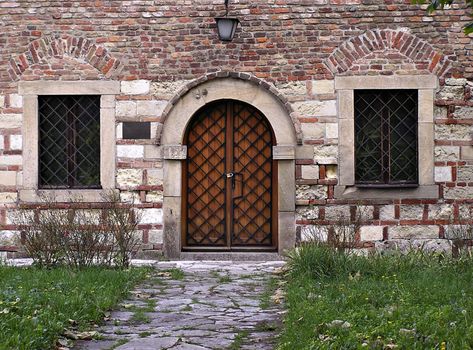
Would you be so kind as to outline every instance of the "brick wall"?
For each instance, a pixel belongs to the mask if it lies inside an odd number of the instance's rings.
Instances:
[[[145,214],[140,230],[146,249],[160,249],[162,242],[162,157],[153,137],[158,135],[166,112],[179,90],[195,79],[220,71],[245,72],[272,86],[287,102],[302,132],[301,157],[296,161],[297,197],[297,225],[302,236],[307,226],[316,224],[321,230],[336,217],[335,212],[352,213],[355,202],[334,199],[334,187],[337,183],[338,136],[337,103],[333,80],[335,75],[369,75],[434,74],[441,78],[435,101],[435,181],[439,188],[439,200],[404,200],[366,201],[371,223],[360,231],[363,246],[372,246],[388,239],[408,238],[429,239],[443,238],[449,217],[469,210],[473,203],[473,151],[472,134],[473,112],[473,53],[472,38],[464,35],[461,29],[471,11],[456,5],[451,9],[427,17],[425,7],[385,0],[248,1],[231,2],[230,15],[238,16],[242,23],[233,42],[225,43],[218,41],[213,18],[224,13],[223,3],[205,0],[193,1],[88,1],[6,2],[0,2],[0,150],[0,250],[16,250],[16,232],[8,214],[18,203],[17,191],[22,185],[22,125],[23,101],[18,92],[18,82],[24,80],[121,80],[121,93],[116,96],[117,148],[116,183],[124,198],[134,196]],[[120,127],[123,121],[150,121],[153,133],[151,140],[123,140]]]

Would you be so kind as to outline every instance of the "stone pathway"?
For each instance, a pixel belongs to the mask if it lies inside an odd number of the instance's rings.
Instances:
[[[274,270],[282,266],[283,262],[264,262],[238,263],[227,261],[223,262],[160,262],[150,279],[133,291],[130,298],[122,303],[120,310],[112,312],[109,319],[104,326],[98,328],[101,340],[78,341],[73,349],[90,350],[106,349],[127,350],[149,350],[168,349],[176,350],[239,349],[258,350],[273,349],[278,328],[280,324],[281,306],[270,301],[270,296],[275,292],[269,287],[276,284]]]

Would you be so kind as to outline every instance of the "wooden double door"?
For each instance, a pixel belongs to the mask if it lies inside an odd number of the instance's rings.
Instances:
[[[277,231],[276,184],[277,164],[272,158],[272,147],[274,143],[274,134],[268,122],[262,113],[248,104],[233,100],[221,100],[205,106],[195,114],[188,127],[185,139],[187,147],[187,158],[183,173],[183,232],[182,236],[183,250],[277,250]]]

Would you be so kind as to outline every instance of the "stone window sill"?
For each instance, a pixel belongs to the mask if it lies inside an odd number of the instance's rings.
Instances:
[[[334,195],[336,199],[378,199],[382,200],[399,199],[439,199],[439,190],[437,185],[423,185],[413,188],[362,188],[354,186],[346,186],[338,185],[340,186],[335,186]]]
[[[72,201],[81,202],[106,202],[102,195],[105,191],[109,191],[112,189],[86,189],[68,190],[60,189],[62,190],[44,189],[39,190],[33,189],[24,189],[19,191],[19,197],[20,201],[25,202],[42,202],[44,197],[44,196],[53,198],[56,202],[68,202]],[[112,190],[118,193],[118,190],[114,189]]]

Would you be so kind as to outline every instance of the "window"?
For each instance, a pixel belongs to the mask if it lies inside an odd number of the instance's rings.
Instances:
[[[434,121],[433,114],[435,90],[438,86],[438,78],[433,75],[394,75],[390,76],[336,76],[335,81],[335,89],[337,93],[339,136],[338,143],[338,183],[334,188],[334,199],[378,199],[382,200],[401,199],[425,199],[438,198],[439,190],[434,181]]]
[[[39,121],[39,187],[44,188],[100,188],[100,96],[38,96]]]
[[[418,110],[417,106],[418,94],[417,90],[355,90],[354,96],[355,144],[355,182],[357,186],[377,187],[398,186],[417,186],[418,180],[417,133]]]
[[[120,81],[22,81],[18,83],[19,94],[23,96],[23,157],[22,186],[18,193],[21,201],[34,202],[41,201],[44,195],[51,195],[58,201],[68,202],[79,194],[83,202],[95,202],[102,201],[102,189],[115,190],[115,143],[116,136],[115,113],[115,96],[120,93]]]

